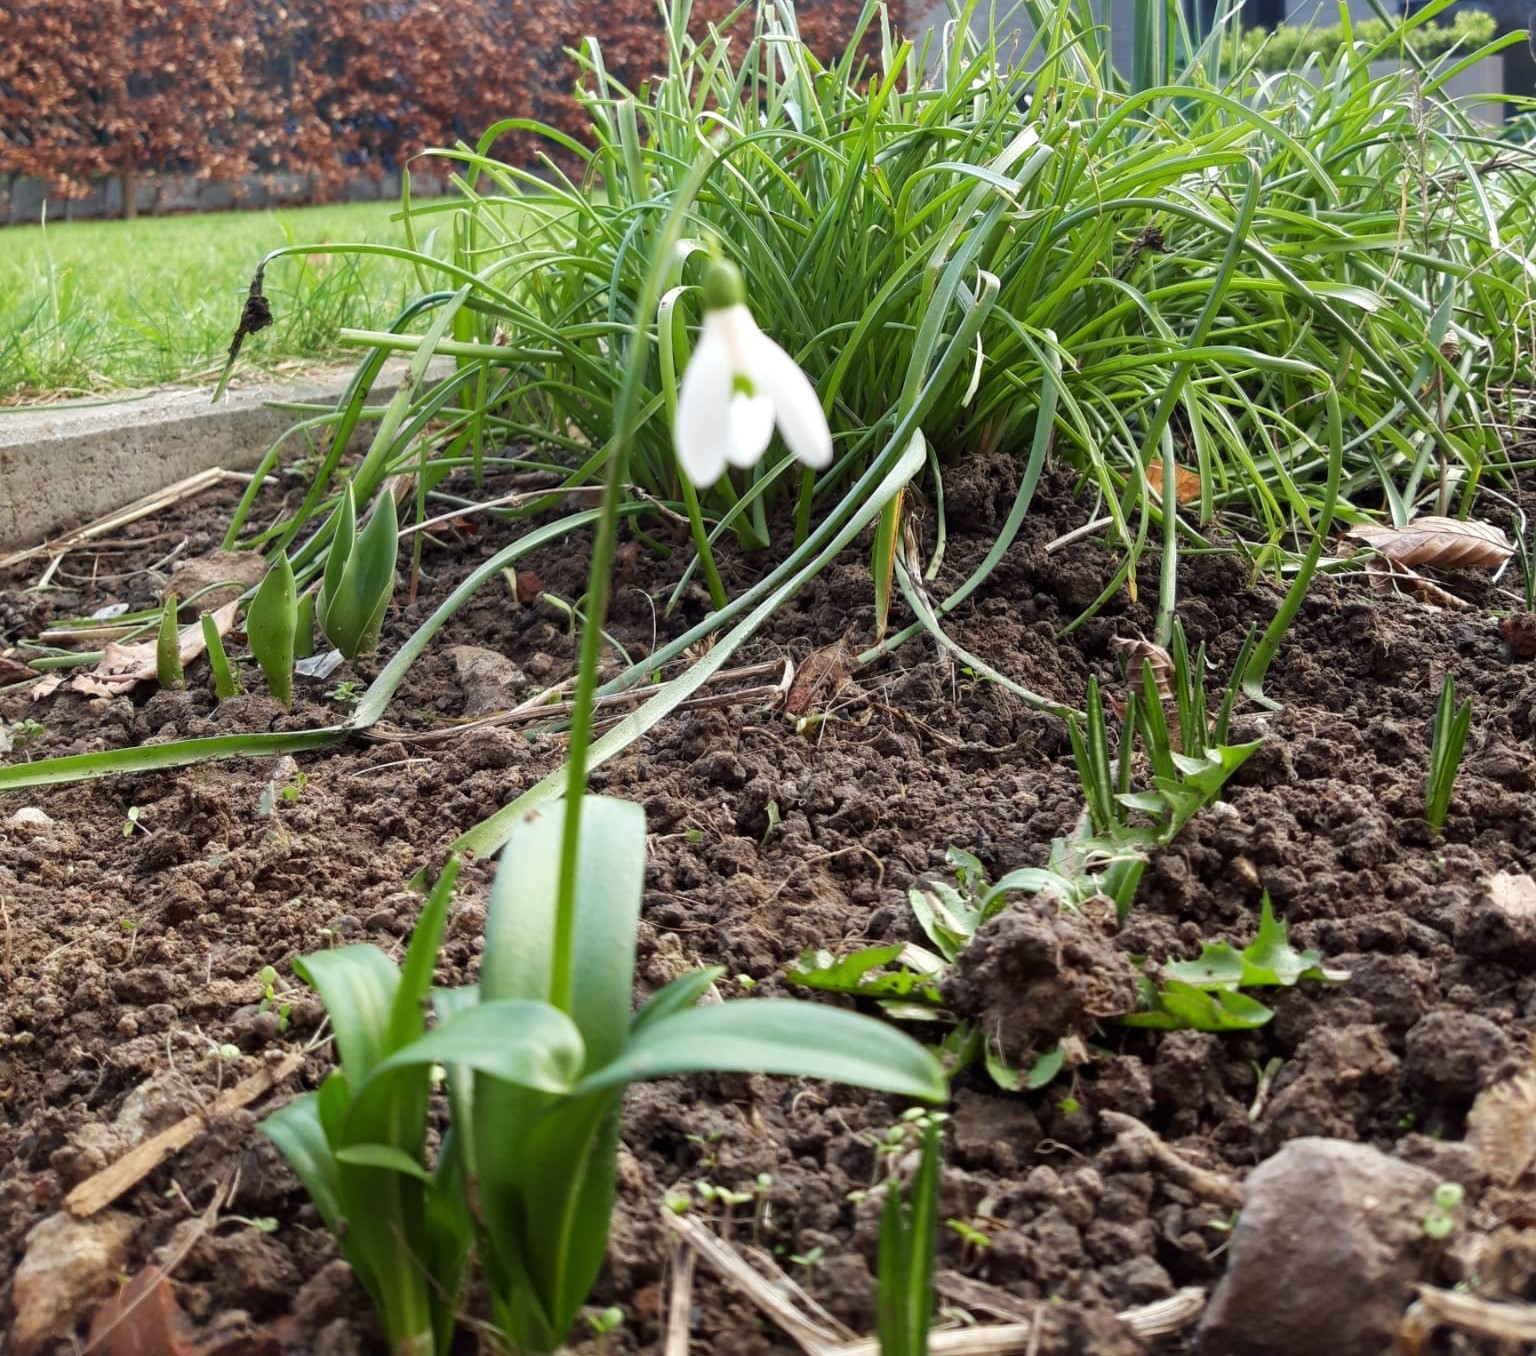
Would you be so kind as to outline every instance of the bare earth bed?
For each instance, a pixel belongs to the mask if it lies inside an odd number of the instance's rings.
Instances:
[[[1482,578],[1451,582],[1472,608],[1437,611],[1351,578],[1314,586],[1266,686],[1279,712],[1240,711],[1236,734],[1265,741],[1224,797],[1151,862],[1128,925],[1019,900],[968,951],[949,998],[1020,1062],[1069,1035],[1080,1060],[1039,1093],[1007,1094],[976,1068],[955,1079],[941,1207],[944,1308],[987,1322],[1038,1313],[1037,1353],[1193,1352],[1196,1328],[1149,1340],[1114,1315],[1220,1279],[1234,1255],[1232,1184],[1305,1135],[1361,1143],[1468,1189],[1451,1242],[1416,1241],[1408,1277],[1503,1299],[1536,1295],[1536,1197],[1465,1138],[1475,1097],[1525,1068],[1536,1003],[1536,907],[1513,907],[1493,878],[1529,871],[1536,848],[1536,668],[1509,653],[1494,614],[1508,599]],[[430,743],[362,740],[284,768],[244,761],[4,797],[0,804],[0,1277],[12,1275],[68,1191],[142,1141],[314,1040],[324,1013],[291,976],[294,956],[365,939],[398,953],[420,906],[405,882],[454,838],[558,763],[560,742],[493,727]],[[695,965],[724,965],[740,994],[784,992],[784,969],[807,951],[919,939],[907,889],[944,872],[946,847],[970,850],[996,876],[1045,861],[1083,806],[1064,726],[913,642],[821,702],[826,718],[803,732],[764,704],[684,712],[593,778],[597,790],[643,802],[652,834],[639,967],[645,993]],[[903,1109],[887,1097],[788,1080],[731,1076],[668,1081],[630,1094],[610,1263],[593,1302],[624,1310],[607,1352],[656,1351],[665,1324],[669,1251],[662,1198],[703,1181],[746,1193],[767,1173],[763,1205],[696,1211],[739,1246],[757,1241],[857,1335],[873,1333],[877,1142]],[[106,1283],[161,1265],[204,1353],[365,1352],[380,1348],[366,1305],[291,1172],[254,1127],[260,1116],[331,1067],[321,1046],[270,1095],[223,1115],[82,1228],[107,1248]],[[1089,513],[1059,477],[1045,484],[1016,546],[951,626],[956,639],[1029,688],[1078,705],[1089,673],[1119,685],[1112,639],[1151,633],[1157,562],[1142,570],[1139,605],[1121,597],[1066,639],[1057,632],[1097,596],[1115,562],[1093,541],[1045,552]],[[1205,939],[1252,940],[1265,888],[1298,945],[1352,978],[1277,992],[1273,1023],[1248,1034],[1151,1033],[1096,1020],[1134,978],[1131,958],[1190,959]],[[337,676],[308,688],[291,716],[258,695],[215,706],[200,664],[186,694],[0,696],[0,717],[44,726],[12,759],[223,731],[332,723]],[[508,703],[567,674],[573,653],[563,615],[489,587],[434,642],[389,711],[395,734],[446,728],[477,695],[465,646],[498,652],[516,667]],[[190,557],[215,547],[233,501],[215,494],[138,527],[140,549],[70,557],[52,592],[28,593],[25,573],[0,581],[0,642],[115,601],[148,604],[157,582],[140,571],[184,535]],[[808,588],[741,657],[747,663],[869,640],[867,544],[859,546]],[[1280,597],[1233,554],[1185,559],[1179,615],[1225,676],[1250,621],[1267,622]],[[1011,463],[980,460],[950,472],[944,594],[984,555],[1015,491]],[[688,553],[660,562],[636,545],[625,550],[610,629],[635,652],[704,615],[695,591],[670,621],[657,615]],[[1445,671],[1474,702],[1473,732],[1443,837],[1421,821],[1431,716]],[[782,1331],[701,1268],[692,1309],[693,1351],[749,1356],[798,1350]],[[491,523],[425,555],[433,585],[392,612],[382,654],[410,633],[445,589],[506,542],[513,527]],[[473,979],[491,865],[465,869],[441,960],[441,982]],[[553,594],[582,592],[584,540],[527,562]],[[1337,1293],[1269,1295],[1271,1305],[1358,1310],[1358,1275],[1327,1264]],[[1315,1260],[1330,1258],[1343,1187],[1313,1198]],[[1106,1112],[1137,1118],[1204,1175],[1181,1172]],[[59,1280],[60,1325],[83,1339],[101,1296],[73,1300]],[[287,1021],[262,1008],[259,971],[274,965]],[[726,585],[739,590],[765,566],[751,556],[730,562]],[[18,1325],[12,1285],[0,1285],[0,1333]],[[1241,1337],[1207,1334],[1207,1352],[1248,1350]],[[1424,1351],[1496,1350],[1442,1335]],[[1260,1337],[1268,1321],[1257,1291],[1242,1300]],[[34,1351],[78,1351],[67,1334]],[[1407,1303],[1395,1272],[1387,1302]]]

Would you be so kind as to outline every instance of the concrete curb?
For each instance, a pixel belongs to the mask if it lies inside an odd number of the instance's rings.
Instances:
[[[334,403],[343,393],[356,367],[319,368],[296,382],[255,375],[232,386],[218,406],[211,404],[212,388],[173,387],[119,397],[66,402],[50,406],[0,411],[0,551],[33,546],[63,527],[84,523],[206,469],[249,470],[296,420],[292,412],[270,408],[269,402]],[[368,399],[370,406],[386,403],[405,379],[407,360],[387,362]],[[449,374],[452,363],[439,358],[430,371],[433,378]],[[373,421],[360,423],[358,437],[372,436]]]

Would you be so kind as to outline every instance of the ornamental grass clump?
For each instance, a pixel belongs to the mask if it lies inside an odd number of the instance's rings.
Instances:
[[[318,252],[390,256],[417,271],[422,291],[388,329],[347,332],[366,354],[344,399],[308,414],[258,468],[225,542],[290,558],[300,600],[332,569],[349,486],[360,518],[390,484],[415,553],[428,523],[470,512],[523,523],[606,480],[622,430],[628,447],[619,516],[642,533],[669,512],[689,521],[694,553],[668,603],[697,575],[711,591],[713,614],[613,676],[601,691],[614,695],[707,649],[593,747],[600,761],[656,726],[833,557],[870,527],[874,638],[861,667],[921,634],[1041,711],[1066,715],[1062,694],[1036,693],[952,640],[945,619],[983,586],[1016,539],[1048,459],[1077,470],[1112,567],[1084,617],[1137,586],[1137,567],[1149,550],[1160,553],[1154,642],[1170,644],[1182,553],[1229,543],[1289,587],[1286,602],[1256,646],[1240,690],[1261,702],[1263,678],[1338,520],[1358,522],[1378,503],[1400,525],[1426,505],[1457,515],[1480,485],[1509,475],[1502,431],[1518,423],[1515,393],[1536,381],[1536,151],[1490,137],[1440,96],[1444,76],[1512,41],[1505,36],[1431,74],[1370,79],[1366,43],[1343,46],[1319,82],[1287,84],[1228,59],[1229,19],[1200,40],[1181,32],[1175,6],[1142,3],[1136,69],[1115,71],[1102,33],[1072,6],[1035,5],[1034,69],[1009,72],[962,21],[941,40],[905,41],[873,0],[839,58],[823,65],[799,39],[792,3],[747,6],[727,33],[693,24],[681,0],[664,6],[662,74],[638,91],[622,87],[590,38],[576,57],[590,146],[516,118],[435,156],[458,173],[456,197],[402,202],[403,245],[323,246]],[[777,437],[744,466],[767,429],[762,403],[745,402],[754,433],[690,476],[673,455],[673,432],[693,422],[683,380],[695,351],[721,352],[705,281],[717,252],[740,272],[757,329],[807,373],[830,432],[831,461]],[[454,591],[394,656],[348,722],[322,730],[107,751],[77,765],[0,770],[0,785],[333,743],[378,720],[407,667],[465,599],[526,553],[591,527],[596,511],[582,507],[530,529]],[[945,574],[945,478],[955,460],[991,448],[1018,458],[1018,492],[991,549],[958,580]],[[253,520],[256,498],[288,446],[313,441],[306,492],[269,523]],[[386,356],[411,354],[410,371],[349,476],[342,460]],[[775,565],[730,595],[712,556],[723,538],[746,550],[776,545]],[[490,503],[448,477],[536,471],[551,490]],[[549,782],[459,841],[469,851],[493,851],[518,816],[553,793]],[[550,152],[535,169],[496,158],[502,135],[539,136]],[[656,234],[679,200],[688,202],[676,247],[652,276]],[[1399,48],[1446,8],[1433,0],[1382,40]],[[640,315],[649,329],[643,362],[614,361]],[[909,485],[932,510],[919,532]],[[433,357],[452,360],[448,377],[428,379]]]

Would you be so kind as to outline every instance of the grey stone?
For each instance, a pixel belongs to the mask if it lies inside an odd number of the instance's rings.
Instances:
[[[1383,1356],[1391,1350],[1413,1284],[1434,1244],[1422,1229],[1438,1182],[1432,1173],[1388,1156],[1369,1146],[1336,1139],[1306,1138],[1293,1141],[1259,1166],[1245,1183],[1245,1202],[1232,1235],[1229,1267],[1202,1319],[1196,1340],[1199,1356],[1292,1356],[1304,1352],[1327,1352],[1331,1356]]]

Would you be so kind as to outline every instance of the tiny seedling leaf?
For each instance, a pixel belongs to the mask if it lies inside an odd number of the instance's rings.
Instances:
[[[940,1001],[938,989],[931,979],[904,967],[878,974],[885,967],[895,965],[908,948],[898,943],[858,950],[840,959],[825,950],[809,949],[785,975],[789,983],[840,994],[883,999],[923,999],[934,1004]]]
[[[1267,1023],[1274,1016],[1271,1009],[1241,993],[1226,989],[1206,990],[1171,979],[1151,994],[1152,1010],[1130,1014],[1120,1018],[1122,1024],[1135,1027],[1166,1030],[1191,1029],[1212,1032],[1255,1029]]]

